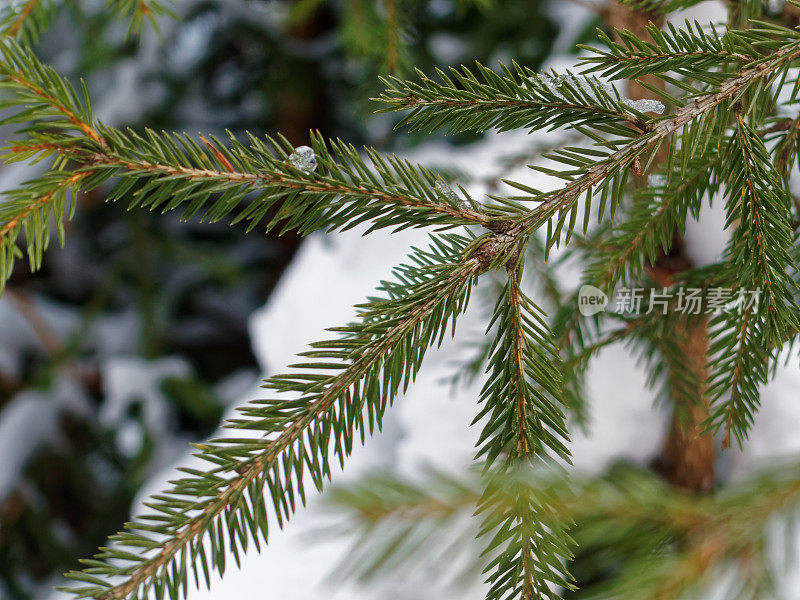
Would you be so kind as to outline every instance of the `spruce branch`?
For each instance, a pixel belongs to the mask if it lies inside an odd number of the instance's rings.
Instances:
[[[52,68],[39,62],[32,53],[13,41],[8,40],[5,44],[0,45],[3,60],[0,64],[0,88],[12,91],[14,95],[3,100],[0,107],[18,109],[15,113],[3,119],[2,124],[12,124],[25,123],[24,132],[34,136],[43,131],[49,132],[56,127],[67,132],[71,130],[88,137],[94,142],[101,145],[105,144],[94,125],[86,88],[82,87],[83,97],[79,97],[75,88]],[[75,142],[76,140],[65,135],[64,142]],[[25,110],[19,111],[20,104],[26,106]]]
[[[758,301],[731,313],[723,313],[711,324],[715,329],[710,350],[712,354],[710,388],[713,403],[710,424],[716,429],[725,427],[725,446],[730,445],[732,434],[741,444],[753,420],[753,416],[759,404],[759,388],[767,382],[769,358],[799,328],[798,307],[794,299],[795,284],[790,274],[795,271],[790,254],[793,244],[788,195],[780,184],[780,177],[772,163],[772,158],[759,135],[745,122],[742,113],[736,112],[736,134],[732,140],[722,172],[728,185],[727,224],[738,223],[729,245],[727,278],[741,290],[759,292]]]
[[[74,212],[76,195],[75,190],[89,174],[84,172],[54,172],[29,183],[24,188],[6,193],[6,200],[0,204],[0,294],[4,290],[5,284],[10,277],[15,259],[21,257],[21,252],[15,241],[24,233],[27,242],[29,262],[34,269],[40,268],[44,250],[49,244],[50,237],[49,216],[53,215],[59,241],[64,239],[64,220]]]
[[[490,482],[497,501],[491,510],[499,514],[512,509],[520,494],[537,500],[545,496],[553,510],[547,514],[549,526],[570,526],[574,537],[599,555],[608,558],[614,568],[610,577],[594,585],[589,583],[580,593],[592,599],[637,600],[645,598],[679,599],[705,585],[720,568],[729,567],[740,586],[731,586],[730,600],[744,600],[762,596],[753,591],[770,583],[773,574],[766,568],[770,525],[793,514],[800,505],[797,464],[765,469],[728,490],[698,497],[660,481],[653,473],[619,464],[606,475],[590,480],[572,474],[568,482],[557,476],[546,477],[529,471],[513,472]],[[431,538],[459,514],[468,514],[473,503],[479,502],[487,485],[486,480],[473,474],[460,475],[431,473],[419,483],[381,473],[346,486],[335,486],[327,501],[348,517],[348,531],[358,530],[357,545],[371,548],[373,561],[403,560],[391,542],[421,529]]]
[[[576,200],[586,194],[585,212],[589,212],[593,195],[600,195],[599,218],[610,195],[612,212],[620,200],[630,166],[638,159],[648,163],[647,154],[652,157],[664,141],[688,125],[695,124],[684,132],[684,139],[693,147],[708,144],[712,132],[725,128],[727,111],[714,110],[721,105],[732,102],[753,86],[763,85],[800,56],[800,42],[795,34],[785,43],[767,55],[750,62],[735,76],[727,79],[680,107],[674,115],[656,119],[638,133],[627,127],[622,142],[612,142],[592,135],[598,142],[612,148],[608,153],[590,148],[569,148],[550,156],[566,166],[569,170],[538,169],[548,174],[555,175],[569,181],[561,190],[548,193],[511,181],[505,182],[528,194],[510,199],[498,199],[515,222],[502,231],[512,237],[527,234],[548,223],[547,249],[559,241],[564,230],[568,241],[573,231],[577,209]],[[471,124],[480,130],[486,126],[485,117],[475,110],[468,116],[445,104],[437,108],[431,104],[421,118],[430,125],[466,128]],[[402,110],[406,91],[420,93],[416,83],[390,82],[389,96],[383,100],[391,105],[391,110]],[[474,94],[473,88],[481,89],[474,75],[461,75],[466,95]],[[494,73],[495,85],[499,93],[506,93],[506,80]],[[540,206],[527,211],[520,202],[538,202]],[[408,118],[413,122],[419,115],[412,110]],[[482,71],[484,78],[489,82],[493,76]],[[438,88],[441,84],[426,83]],[[445,83],[449,81],[442,72]]]
[[[726,80],[717,87],[678,109],[674,115],[661,118],[651,129],[638,135],[617,150],[598,160],[585,159],[587,165],[563,176],[570,178],[568,184],[557,192],[543,193],[517,183],[518,188],[529,193],[529,197],[521,197],[516,199],[540,202],[538,206],[516,221],[506,233],[512,236],[522,233],[528,234],[549,221],[555,215],[559,214],[557,225],[548,234],[548,248],[558,240],[568,214],[576,208],[575,203],[580,196],[587,194],[587,211],[590,206],[592,194],[601,189],[603,196],[610,194],[617,203],[622,192],[621,185],[627,177],[626,168],[648,150],[652,156],[664,140],[689,124],[712,112],[706,123],[690,131],[691,139],[684,131],[684,139],[690,139],[691,145],[706,144],[712,138],[710,131],[722,129],[726,121],[727,111],[714,111],[719,106],[736,100],[752,86],[771,80],[800,56],[800,41],[794,39],[770,54],[742,70],[737,76]],[[607,179],[617,176],[613,192],[609,189]],[[568,226],[568,237],[571,230]]]
[[[160,34],[158,22],[159,18],[166,17],[176,19],[177,16],[170,8],[174,0],[106,0],[106,6],[118,20],[129,20],[128,36],[141,34],[145,21],[149,21],[154,30]]]
[[[434,548],[442,547],[442,551],[435,554],[446,558],[448,564],[441,566],[445,569],[475,544],[474,533],[472,527],[464,527],[464,517],[474,511],[477,499],[474,489],[460,478],[434,470],[422,483],[400,480],[391,473],[374,473],[348,487],[335,484],[330,488],[325,498],[327,504],[346,514],[341,530],[343,535],[354,538],[346,557],[333,570],[337,579],[356,578],[364,583],[391,572],[395,573],[403,567],[430,566]],[[476,552],[469,557],[469,573],[480,572],[482,566]]]
[[[627,30],[614,30],[620,41],[616,41],[600,30],[597,35],[604,46],[598,47],[581,45],[580,47],[595,54],[583,59],[582,63],[586,66],[584,73],[600,72],[602,76],[611,79],[633,79],[650,74],[660,75],[671,72],[683,77],[715,85],[736,74],[728,70],[731,66],[740,67],[760,58],[761,54],[745,37],[732,30],[727,30],[722,36],[713,28],[705,31],[697,21],[687,24],[685,29],[678,29],[671,23],[666,23],[666,31],[651,23],[646,29],[652,40],[644,39]]]
[[[563,178],[569,183],[556,192],[546,193],[513,181],[505,182],[528,195],[507,199],[492,198],[501,202],[515,223],[502,231],[510,236],[527,235],[548,222],[547,249],[559,240],[565,228],[567,242],[573,231],[577,209],[576,200],[586,194],[587,213],[594,195],[600,195],[600,218],[609,195],[613,209],[619,203],[628,174],[627,170],[637,159],[646,164],[664,141],[688,125],[695,124],[684,132],[684,138],[694,147],[715,138],[710,133],[724,128],[728,110],[715,110],[723,104],[731,104],[750,88],[772,80],[800,56],[800,36],[790,30],[783,42],[774,41],[775,30],[765,28],[759,46],[770,52],[746,63],[736,75],[725,79],[683,105],[673,97],[670,101],[680,106],[674,115],[649,119],[639,132],[624,126],[616,131],[622,136],[618,141],[610,141],[588,131],[585,115],[581,116],[577,128],[611,150],[607,152],[591,148],[569,148],[550,156],[566,166],[567,170],[537,168],[543,172]],[[389,105],[387,110],[406,110],[412,108],[405,122],[425,124],[425,129],[448,128],[482,130],[493,126],[493,111],[465,110],[465,105],[430,102],[420,111],[413,108],[416,98],[435,97],[434,90],[450,93],[457,102],[480,99],[494,93],[496,98],[508,100],[513,95],[529,89],[543,93],[547,88],[546,84],[516,78],[526,74],[513,74],[506,69],[504,77],[484,67],[479,67],[483,84],[468,70],[458,74],[459,89],[442,71],[439,76],[443,83],[434,82],[422,74],[423,84],[388,79],[389,91],[380,100]],[[538,202],[540,206],[527,211],[520,202]],[[553,126],[545,117],[539,126]],[[528,126],[515,121],[515,127]],[[555,223],[549,221],[557,215]]]
[[[564,415],[561,409],[560,373],[557,365],[558,355],[553,336],[546,323],[540,310],[520,289],[521,264],[515,256],[506,265],[508,280],[499,298],[489,327],[498,324],[491,349],[488,370],[490,375],[481,392],[482,410],[475,419],[475,424],[486,416],[487,420],[478,442],[480,449],[476,457],[482,459],[490,468],[499,457],[506,461],[509,457],[525,459],[551,452],[553,456],[568,459],[569,453],[564,443],[568,438]]]
[[[111,183],[110,200],[133,199],[129,206],[167,211],[182,208],[184,218],[225,219],[301,231],[346,229],[366,222],[370,229],[480,225],[490,232],[476,238],[443,234],[380,288],[384,296],[360,306],[360,321],[337,330],[339,338],[316,344],[291,373],[270,378],[266,385],[281,398],[252,402],[229,427],[260,432],[262,437],[221,439],[197,446],[201,457],[214,466],[207,472],[193,470],[147,505],[157,513],[137,520],[73,578],[85,584],[73,593],[104,600],[127,600],[149,594],[176,596],[187,592],[189,566],[209,579],[209,564],[222,573],[226,557],[267,538],[266,492],[280,524],[304,499],[306,478],[319,489],[330,475],[329,456],[344,462],[357,436],[379,427],[388,404],[412,381],[429,346],[439,343],[467,304],[472,284],[484,271],[505,266],[508,279],[492,317],[498,331],[489,350],[489,379],[481,394],[485,424],[477,454],[487,462],[477,506],[483,520],[490,599],[554,597],[554,586],[571,586],[563,562],[570,557],[570,541],[555,504],[517,479],[506,485],[510,472],[528,472],[553,456],[568,459],[563,398],[578,394],[576,383],[565,394],[555,339],[539,309],[520,291],[523,254],[535,230],[548,225],[542,252],[573,234],[582,195],[589,216],[593,197],[600,196],[599,221],[609,199],[612,213],[622,201],[628,176],[646,173],[662,144],[672,141],[667,182],[639,195],[628,224],[612,231],[607,263],[597,277],[611,286],[624,272],[637,276],[645,259],[667,245],[666,230],[682,225],[704,195],[723,182],[728,187],[728,225],[737,225],[724,264],[713,275],[739,289],[763,288],[764,305],[715,322],[711,387],[716,400],[711,424],[742,438],[758,403],[757,388],[767,377],[768,354],[799,329],[789,255],[792,241],[788,199],[763,140],[746,119],[760,121],[774,101],[773,81],[788,82],[789,68],[800,56],[800,35],[761,23],[755,28],[719,36],[673,30],[648,47],[623,34],[623,43],[589,68],[608,68],[613,76],[675,72],[703,83],[699,91],[684,82],[688,97],[660,96],[678,109],[673,115],[654,117],[591,78],[546,79],[520,67],[497,74],[479,65],[477,75],[467,69],[417,83],[390,79],[383,99],[389,110],[411,110],[404,122],[430,130],[572,127],[596,143],[594,147],[566,147],[549,154],[559,167],[538,169],[567,181],[561,189],[546,193],[516,182],[506,182],[526,195],[480,204],[445,187],[435,172],[366,148],[366,159],[351,144],[311,136],[317,168],[304,168],[293,159],[295,150],[285,139],[194,138],[145,130],[142,134],[107,127],[93,119],[87,97],[11,39],[2,45],[1,86],[13,94],[2,106],[18,110],[5,123],[24,123],[23,136],[8,148],[10,160],[53,160],[50,172],[8,195],[0,210],[0,269],[6,278],[20,251],[15,242],[24,231],[30,263],[37,267],[50,237],[49,213],[59,226],[75,202],[69,193]],[[641,332],[635,324],[594,343],[586,333],[597,333],[574,320],[561,330],[579,367],[608,340],[637,338],[664,359],[656,368],[680,394],[699,383],[682,379],[680,344],[664,346],[666,320]],[[736,136],[721,154],[722,141],[734,115]],[[709,166],[715,173],[705,180],[700,172]],[[697,41],[700,55],[686,50]],[[741,99],[752,100],[744,113]]]
[[[571,521],[559,522],[555,515],[556,508],[546,486],[531,492],[525,473],[531,467],[523,461],[514,468],[507,468],[501,471],[488,471],[488,480],[483,483],[483,492],[477,502],[476,514],[483,519],[477,538],[488,537],[482,556],[489,559],[483,573],[489,573],[486,581],[489,585],[487,600],[518,598],[523,600],[558,599],[562,591],[576,589],[564,563],[572,559],[571,547],[574,543],[568,534]]]
[[[604,290],[612,290],[621,277],[627,282],[634,281],[645,269],[648,264],[653,264],[659,251],[668,252],[671,248],[674,231],[683,232],[688,215],[698,216],[703,198],[712,196],[718,189],[721,183],[715,175],[723,157],[716,145],[682,165],[674,160],[668,160],[668,165],[672,167],[668,173],[649,175],[646,184],[635,190],[632,205],[619,225],[598,241],[585,276],[586,281]]]
[[[177,481],[169,492],[154,496],[147,505],[156,512],[130,524],[125,532],[111,538],[114,544],[86,563],[87,570],[68,574],[73,580],[89,585],[69,590],[79,597],[112,600],[144,597],[150,591],[185,596],[188,584],[187,561],[193,566],[196,580],[201,569],[208,581],[209,563],[222,573],[227,549],[236,556],[251,542],[266,541],[268,530],[264,493],[270,494],[279,523],[292,514],[298,500],[305,501],[304,480],[307,475],[319,490],[330,473],[329,456],[332,452],[341,462],[350,453],[355,437],[380,426],[383,413],[394,396],[413,379],[428,347],[440,343],[449,327],[466,306],[474,279],[490,265],[481,250],[486,242],[470,245],[470,239],[450,234],[435,240],[429,250],[415,250],[411,263],[396,270],[397,281],[381,285],[386,297],[360,305],[361,321],[338,330],[340,338],[316,344],[302,356],[312,361],[295,366],[297,372],[268,378],[266,387],[294,399],[257,400],[242,409],[242,417],[229,421],[228,427],[260,431],[263,437],[222,439],[198,445],[199,456],[214,465],[210,471],[184,470],[191,476]],[[224,526],[232,529],[228,541],[223,533]]]
[[[9,1],[0,10],[0,38],[7,37],[16,39],[28,44],[33,44],[50,25],[62,4],[61,0],[25,0],[20,2]],[[157,28],[156,18],[163,16],[176,17],[168,7],[168,2],[161,0],[107,0],[106,4],[111,13],[118,18],[131,20],[129,33],[139,33],[146,18]]]
[[[393,157],[384,158],[369,148],[365,149],[370,163],[366,163],[354,147],[339,141],[326,142],[321,136],[313,135],[313,147],[321,173],[305,172],[293,166],[289,160],[293,148],[284,140],[278,141],[268,138],[266,143],[251,137],[248,148],[231,135],[227,147],[218,142],[205,148],[186,137],[160,135],[147,131],[147,137],[106,130],[114,145],[113,152],[89,154],[85,157],[94,169],[108,169],[111,176],[141,179],[147,187],[147,193],[140,193],[136,202],[154,209],[166,203],[169,211],[181,204],[191,204],[183,217],[190,218],[210,194],[205,194],[217,184],[241,185],[241,193],[225,199],[228,206],[216,205],[221,211],[210,210],[203,218],[219,220],[232,211],[249,190],[259,194],[233,221],[248,219],[253,227],[272,204],[281,199],[283,204],[278,218],[288,218],[285,228],[296,228],[303,234],[319,229],[348,229],[366,221],[374,221],[371,229],[462,225],[471,224],[490,225],[491,217],[466,205],[465,201],[429,191],[439,179],[435,173]],[[190,182],[197,185],[178,201],[174,192],[169,197],[157,193],[160,183]],[[174,159],[173,155],[187,156],[188,160]]]
[[[449,133],[495,129],[502,131],[523,128],[534,130],[587,126],[612,135],[629,136],[631,127],[640,131],[648,128],[647,115],[625,103],[624,99],[594,78],[582,80],[570,74],[541,75],[530,69],[514,64],[513,70],[501,64],[502,75],[477,62],[474,72],[465,67],[460,70],[451,67],[449,75],[437,69],[438,82],[418,71],[419,82],[390,77],[382,79],[388,89],[375,100],[385,105],[379,112],[409,111],[396,127],[409,125],[412,130],[432,131],[444,129]]]
[[[702,3],[706,0],[616,0],[633,9],[642,11],[653,12],[661,15],[665,15],[672,12],[689,8]],[[757,10],[759,15],[764,3],[763,0],[726,0],[726,3],[730,5],[739,4],[747,6],[751,10]]]
[[[247,146],[230,135],[227,145],[201,137],[201,142],[179,135],[125,132],[94,121],[85,88],[80,95],[73,86],[15,42],[10,41],[0,49],[5,60],[0,64],[1,86],[14,94],[1,105],[18,109],[2,122],[23,124],[27,139],[17,140],[7,148],[7,160],[30,160],[53,159],[54,168],[68,166],[83,175],[70,184],[87,191],[113,179],[109,200],[125,200],[133,193],[131,205],[166,211],[184,207],[183,217],[189,219],[203,209],[202,219],[217,221],[231,216],[233,222],[248,220],[250,230],[264,220],[272,207],[279,207],[266,224],[266,228],[296,229],[303,234],[320,229],[347,229],[368,221],[372,231],[380,228],[439,227],[479,224],[491,230],[503,223],[491,209],[485,209],[467,196],[441,192],[435,184],[442,181],[437,173],[392,156],[384,157],[367,147],[365,160],[353,146],[340,141],[325,141],[320,135],[312,135],[319,172],[302,170],[290,161],[294,149],[285,139],[263,141],[249,135]],[[28,250],[37,265],[46,246],[48,222],[35,225],[45,243],[37,246],[28,238]],[[0,264],[3,273],[9,274],[12,266],[6,262]],[[20,112],[20,102],[27,107]]]
[[[44,16],[52,10],[52,1],[46,0],[27,0],[20,8],[13,3],[9,3],[0,13],[0,35],[13,37],[17,37],[21,33],[25,27],[30,39],[36,37]]]
[[[127,18],[131,19],[130,32],[139,32],[145,19],[149,20],[153,25],[157,27],[156,19],[161,16],[165,16],[176,17],[168,7],[172,0],[107,0],[107,4],[111,10],[121,18]]]
[[[782,175],[786,175],[791,167],[796,164],[800,155],[800,113],[794,119],[777,119],[773,121],[771,126],[766,129],[764,138],[766,142],[771,145],[775,159],[776,170]]]
[[[137,184],[141,185],[140,202],[150,206],[172,209],[184,202],[190,202],[184,216],[191,216],[216,192],[226,191],[205,215],[214,221],[234,211],[253,186],[260,195],[236,216],[256,224],[279,198],[285,205],[280,214],[290,226],[306,231],[316,228],[343,228],[368,220],[376,221],[372,227],[480,224],[514,239],[548,223],[547,249],[558,240],[570,214],[567,237],[571,234],[579,196],[601,192],[601,208],[610,193],[613,207],[619,201],[628,167],[646,151],[654,152],[666,137],[764,79],[770,78],[799,55],[798,42],[794,39],[708,93],[679,109],[675,116],[661,119],[610,154],[582,148],[563,151],[558,160],[580,168],[558,174],[570,182],[558,192],[544,193],[509,181],[530,196],[521,199],[541,202],[536,209],[527,212],[512,200],[495,209],[483,208],[463,208],[458,201],[430,191],[437,177],[431,172],[395,159],[384,159],[370,151],[374,175],[353,148],[342,143],[332,143],[333,153],[316,138],[315,147],[323,172],[319,175],[303,172],[287,164],[289,144],[273,142],[266,144],[250,137],[250,148],[232,139],[230,149],[217,148],[212,152],[192,140],[148,132],[145,137],[104,127],[102,135],[92,122],[88,101],[81,101],[71,86],[12,42],[4,48],[6,85],[17,89],[34,107],[10,119],[42,118],[27,129],[33,143],[57,147],[53,139],[39,133],[47,127],[76,128],[92,142],[79,146],[70,135],[60,157],[68,151],[90,162],[96,177],[88,180],[96,185],[104,179],[127,176],[116,187],[115,199]],[[233,174],[217,160],[220,152],[242,172]],[[113,138],[114,145],[106,150],[107,138]],[[224,182],[240,184],[223,190]],[[703,130],[693,130],[695,141]],[[555,226],[549,220],[558,214]],[[719,126],[721,116],[712,122]],[[47,118],[60,115],[62,120]]]
[[[497,303],[490,327],[496,322],[497,329],[490,352],[488,369],[489,377],[480,394],[484,407],[474,422],[486,420],[478,442],[479,448],[476,458],[484,460],[488,479],[485,493],[478,503],[478,512],[485,515],[479,536],[489,537],[485,555],[498,551],[483,571],[489,573],[487,581],[490,587],[487,597],[491,600],[514,597],[530,600],[534,598],[555,598],[555,586],[571,589],[570,578],[562,564],[571,557],[568,537],[563,529],[547,530],[544,517],[550,509],[545,501],[520,494],[511,509],[497,512],[498,497],[491,477],[504,477],[508,471],[528,467],[547,458],[548,453],[569,460],[569,453],[565,445],[568,438],[564,414],[561,409],[561,377],[557,364],[558,354],[553,337],[540,311],[519,289],[523,266],[517,253],[506,262],[507,282]]]

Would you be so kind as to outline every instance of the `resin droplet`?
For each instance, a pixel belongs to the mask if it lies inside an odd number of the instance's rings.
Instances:
[[[296,147],[294,152],[289,157],[289,162],[296,168],[309,173],[315,171],[317,167],[316,157],[314,151],[311,147],[303,145],[305,146]]]

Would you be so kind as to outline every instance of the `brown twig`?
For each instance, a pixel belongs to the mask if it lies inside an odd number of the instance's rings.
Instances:
[[[31,14],[40,0],[28,0],[28,1],[13,24],[3,33],[10,37],[15,37],[21,29],[25,21]]]
[[[62,182],[59,186],[48,192],[33,202],[24,210],[13,217],[0,228],[0,239],[6,236],[15,229],[34,211],[41,208],[46,205],[52,200],[54,196],[70,187],[78,185],[81,180],[90,175],[88,172],[80,172],[73,175]]]

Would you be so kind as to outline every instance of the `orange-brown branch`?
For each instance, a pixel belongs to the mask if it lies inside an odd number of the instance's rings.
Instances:
[[[29,17],[37,5],[40,0],[29,0],[26,4],[13,24],[6,30],[5,34],[11,37],[15,37],[18,34],[27,18]]]
[[[528,405],[525,393],[525,339],[522,327],[522,321],[519,282],[516,260],[513,256],[506,266],[508,276],[509,298],[512,318],[513,352],[514,369],[513,384],[516,396],[515,400],[517,420],[517,453],[520,458],[528,456],[530,452],[527,436]]]
[[[91,124],[85,122],[72,111],[43,89],[29,81],[20,72],[8,69],[4,69],[6,77],[28,90],[54,108],[63,115],[86,135],[96,142],[104,146],[106,143]]]
[[[59,186],[48,192],[30,204],[25,210],[14,217],[5,224],[0,230],[0,240],[6,236],[17,227],[33,212],[49,203],[55,195],[64,190],[77,184],[84,178],[88,176],[89,172],[81,172],[73,175],[67,179]]]

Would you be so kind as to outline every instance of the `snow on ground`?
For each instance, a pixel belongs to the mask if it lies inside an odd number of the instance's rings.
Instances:
[[[19,482],[19,476],[29,459],[42,445],[45,440],[58,442],[60,435],[59,420],[63,411],[80,413],[86,410],[88,403],[78,387],[65,376],[55,382],[52,392],[44,393],[34,390],[21,392],[4,408],[0,425],[0,500],[1,503]]]

